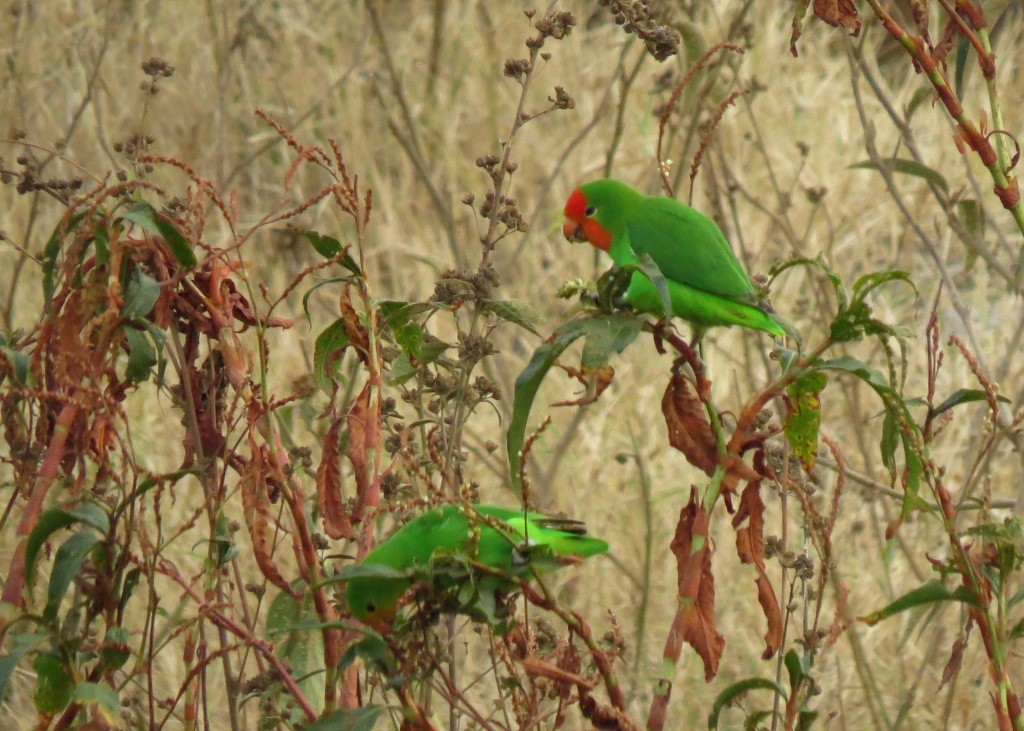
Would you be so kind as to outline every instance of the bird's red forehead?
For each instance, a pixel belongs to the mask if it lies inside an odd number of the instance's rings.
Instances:
[[[568,199],[564,209],[564,215],[568,218],[578,222],[584,218],[587,205],[586,199],[580,188],[576,188],[571,194]]]

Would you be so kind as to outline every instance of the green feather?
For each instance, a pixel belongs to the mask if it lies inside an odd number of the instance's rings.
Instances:
[[[609,253],[617,266],[635,263],[640,255],[647,254],[658,266],[666,280],[674,314],[700,327],[739,325],[782,337],[788,329],[782,320],[758,305],[756,291],[720,229],[712,220],[681,202],[661,196],[645,196],[619,180],[603,179],[582,185],[581,190],[589,206],[595,207],[594,218],[613,235]],[[656,289],[644,275],[638,273],[633,276],[625,298],[635,309],[657,315],[662,313],[661,301]]]
[[[404,571],[427,565],[438,552],[457,553],[464,552],[475,562],[490,568],[507,578],[503,582],[500,576],[484,576],[478,582],[482,593],[515,587],[515,578],[529,574],[532,567],[545,572],[559,567],[558,557],[579,556],[585,558],[608,550],[607,542],[587,536],[583,523],[489,505],[474,505],[467,508],[455,505],[444,505],[431,509],[412,520],[366,555],[362,563],[366,566],[376,565]],[[399,598],[410,586],[409,579],[372,576],[351,578],[345,591],[352,616],[364,621],[377,613],[392,614]],[[474,548],[470,540],[471,524],[466,512],[492,517],[499,525],[494,528],[482,519],[474,517],[474,522],[479,531],[479,539]]]

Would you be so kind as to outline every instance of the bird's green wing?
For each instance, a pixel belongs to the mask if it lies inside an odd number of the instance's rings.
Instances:
[[[710,219],[676,200],[664,197],[648,197],[640,205],[627,223],[628,243],[637,255],[648,253],[667,279],[688,285],[694,289],[745,302],[754,300],[754,291],[749,279],[718,226]]]

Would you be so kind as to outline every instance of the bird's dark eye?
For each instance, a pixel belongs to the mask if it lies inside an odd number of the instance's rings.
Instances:
[[[596,212],[596,208],[593,206],[588,206],[585,210],[585,216],[589,218],[593,216]]]
[[[372,602],[367,602],[366,607],[367,611],[371,613],[375,612],[376,610],[376,605]]]

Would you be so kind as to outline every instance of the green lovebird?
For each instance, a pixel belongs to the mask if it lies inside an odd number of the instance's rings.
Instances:
[[[410,588],[412,579],[396,573],[406,573],[418,566],[425,567],[436,557],[461,554],[482,567],[453,577],[452,586],[465,585],[470,578],[475,584],[480,601],[489,603],[498,591],[513,590],[518,586],[517,577],[530,576],[532,567],[544,572],[608,550],[607,542],[588,536],[583,522],[483,504],[464,506],[447,504],[433,508],[413,519],[366,555],[361,565],[371,568],[378,566],[397,571],[381,571],[379,575],[356,576],[348,581],[346,592],[347,600],[352,615],[362,622],[381,631],[387,631],[397,611],[397,602],[403,593]],[[473,527],[479,531],[479,541],[470,541]]]
[[[610,178],[584,184],[572,192],[564,208],[563,234],[570,241],[584,240],[609,254],[617,267],[636,263],[646,253],[657,265],[665,279],[673,314],[693,324],[698,334],[708,327],[738,325],[781,337],[791,330],[773,313],[768,312],[758,300],[755,289],[720,229],[712,220],[679,201],[661,196],[646,196],[624,183]],[[665,311],[658,291],[647,277],[638,272],[633,275],[624,297],[624,302],[637,310],[660,316]]]

